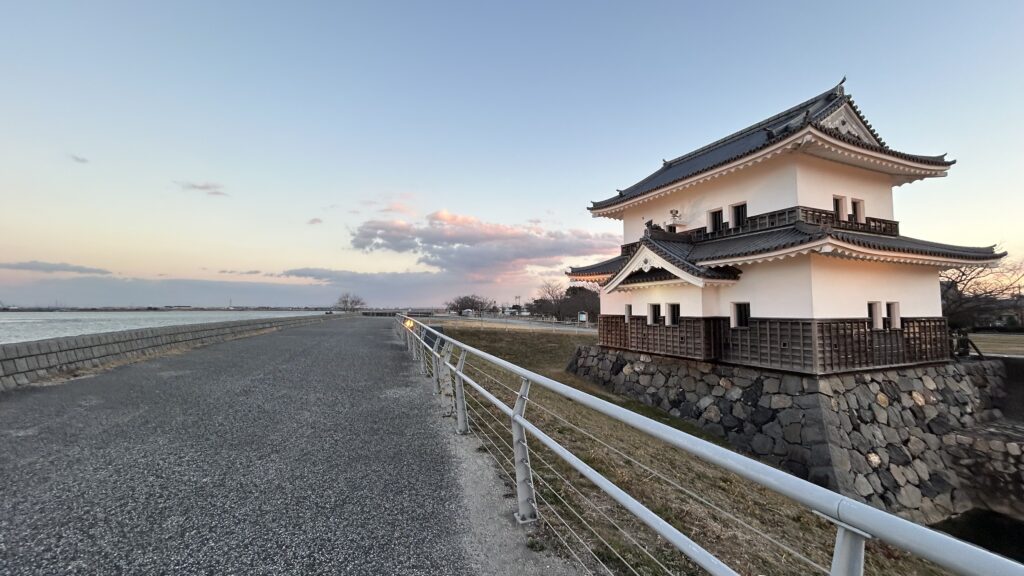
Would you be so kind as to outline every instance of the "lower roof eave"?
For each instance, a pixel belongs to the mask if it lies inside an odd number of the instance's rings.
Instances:
[[[713,267],[728,266],[742,266],[785,259],[813,253],[840,258],[930,266],[942,268],[954,268],[964,266],[984,267],[996,265],[1006,254],[993,254],[991,258],[969,258],[876,250],[865,248],[831,239],[824,239],[810,243],[775,251],[697,262],[703,266]]]

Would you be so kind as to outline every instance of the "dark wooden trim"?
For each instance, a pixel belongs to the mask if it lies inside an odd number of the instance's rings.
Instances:
[[[800,206],[750,216],[742,223],[715,231],[709,231],[706,226],[679,233],[688,236],[691,243],[728,237],[766,230],[790,225],[800,221],[831,228],[893,236],[899,236],[899,222],[873,217],[865,217],[864,222],[854,222],[847,219],[837,218],[834,211]]]
[[[734,364],[813,374],[827,374],[910,365],[946,362],[951,359],[946,320],[942,318],[903,318],[901,329],[872,330],[868,318],[821,319],[751,318],[749,328],[731,328],[729,317],[680,317],[676,326],[666,326],[663,316],[653,325],[647,325],[646,316],[633,316],[627,327],[622,315],[601,315],[598,320],[599,343],[605,347],[700,360],[714,360]]]

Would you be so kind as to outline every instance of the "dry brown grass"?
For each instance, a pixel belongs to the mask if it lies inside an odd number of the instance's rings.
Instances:
[[[1024,334],[1000,333],[972,333],[969,338],[986,354],[1024,355]]]
[[[526,412],[532,422],[639,501],[742,574],[814,574],[822,571],[796,555],[794,551],[821,567],[829,567],[835,533],[834,526],[795,503],[589,409],[535,386]],[[595,573],[605,573],[602,563],[614,574],[699,574],[703,571],[535,440],[530,442],[532,464],[548,543],[583,561]],[[449,327],[445,331],[456,339],[544,375],[698,435],[693,426],[648,407],[610,393],[563,371],[577,344],[594,343],[593,336],[527,333]],[[477,393],[468,394],[473,429],[507,474],[512,475],[509,420]],[[944,574],[929,564],[874,540],[869,543],[867,574]],[[511,405],[520,380],[491,366],[470,367],[467,373],[506,404]],[[570,551],[561,546],[560,538],[568,542]]]

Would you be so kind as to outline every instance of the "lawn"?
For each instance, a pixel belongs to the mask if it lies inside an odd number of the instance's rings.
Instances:
[[[1018,333],[1014,334],[1010,333],[972,333],[969,338],[986,354],[1024,355],[1024,334]]]
[[[742,574],[803,574],[828,573],[835,534],[834,526],[795,503],[589,409],[535,386],[527,410],[529,419],[610,480]],[[595,573],[634,574],[702,574],[701,570],[534,439],[529,445],[540,509],[545,524],[530,544],[535,547],[553,546],[584,564]],[[694,434],[702,434],[694,426],[649,407],[611,393],[564,370],[577,344],[594,344],[594,336],[569,334],[542,334],[448,326],[445,333],[468,344],[529,369]],[[509,478],[512,474],[509,420],[475,392],[467,396],[472,428]],[[931,564],[873,540],[868,545],[867,574],[945,574]],[[466,373],[510,406],[520,381],[512,375],[471,359]]]

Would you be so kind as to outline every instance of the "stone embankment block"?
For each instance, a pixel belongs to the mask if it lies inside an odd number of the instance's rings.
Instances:
[[[765,462],[856,499],[924,523],[933,523],[974,506],[974,486],[960,472],[947,448],[956,433],[999,418],[998,402],[1004,397],[1004,369],[1000,361],[911,367],[828,376],[806,376],[760,369],[662,357],[591,346],[581,346],[567,369],[614,391],[698,424],[701,428]]]
[[[297,316],[291,317],[161,327],[57,338],[28,342],[0,345],[0,392],[51,379],[69,376],[82,371],[136,359],[169,351],[200,346],[251,335],[267,330],[317,323],[335,316]]]

